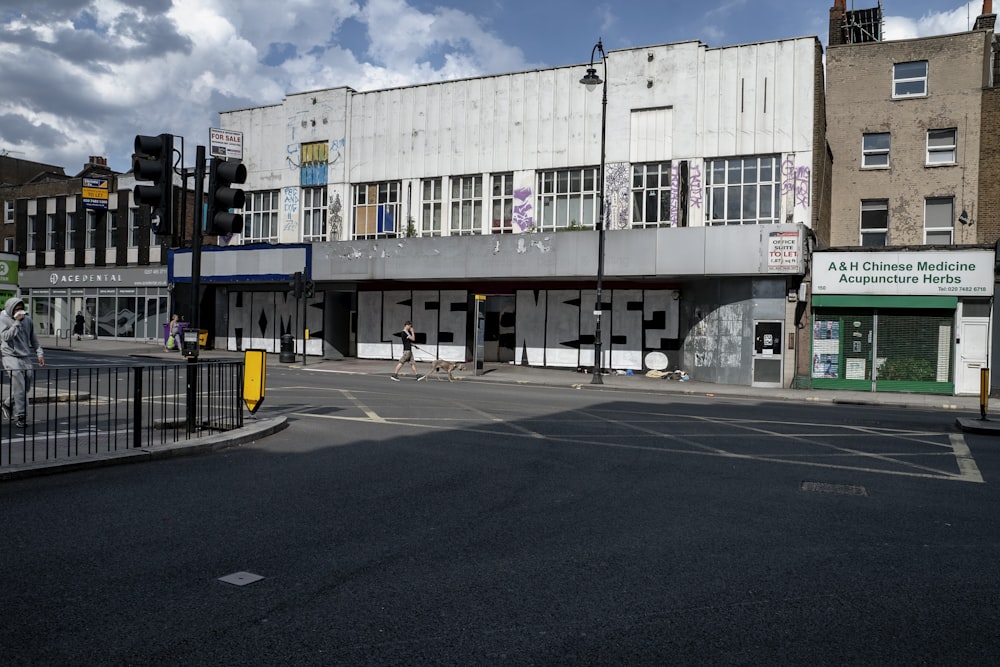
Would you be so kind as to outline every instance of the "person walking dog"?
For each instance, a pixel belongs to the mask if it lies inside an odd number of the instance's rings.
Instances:
[[[25,428],[27,424],[26,419],[28,395],[33,386],[34,372],[32,356],[36,357],[40,367],[45,365],[44,353],[35,333],[32,320],[27,314],[22,298],[12,297],[6,301],[0,317],[0,352],[4,369],[10,371],[11,383],[11,395],[0,404],[5,418],[9,420],[14,416],[16,428]]]
[[[396,334],[402,339],[403,351],[399,360],[391,377],[392,380],[399,381],[398,374],[403,365],[408,361],[415,377],[419,377],[416,368],[412,352],[412,345],[415,340],[415,334],[411,321],[406,321],[402,331]]]

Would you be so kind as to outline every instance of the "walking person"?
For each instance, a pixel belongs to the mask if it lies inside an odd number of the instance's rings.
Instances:
[[[84,332],[85,320],[84,316],[82,311],[78,311],[75,318],[74,333],[78,341],[82,340],[82,336]]]
[[[391,377],[392,380],[399,381],[398,374],[403,365],[408,361],[415,377],[419,377],[416,368],[412,352],[412,345],[415,340],[415,334],[411,321],[406,321],[402,331],[396,334],[402,339],[403,351],[399,360]]]
[[[37,358],[39,366],[45,366],[44,354],[34,330],[33,324],[25,309],[23,300],[18,297],[13,297],[7,300],[0,315],[0,352],[4,369],[10,371],[11,383],[11,395],[0,404],[5,418],[9,420],[13,417],[17,428],[25,428],[28,395],[32,388],[34,379],[33,356]]]
[[[181,327],[179,315],[175,313],[170,320],[169,335],[173,340],[174,346],[172,349],[168,344],[168,351],[179,350],[183,355],[183,328]]]

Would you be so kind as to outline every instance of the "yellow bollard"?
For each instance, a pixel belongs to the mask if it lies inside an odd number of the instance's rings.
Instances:
[[[987,420],[987,412],[989,392],[989,369],[984,367],[980,369],[980,402],[981,420]]]

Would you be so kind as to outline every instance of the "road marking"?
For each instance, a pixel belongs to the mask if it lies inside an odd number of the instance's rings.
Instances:
[[[353,395],[350,391],[344,390],[340,390],[341,394],[355,405],[359,409],[372,421],[378,423],[386,423],[386,420],[372,410]]]
[[[971,455],[971,452],[962,434],[951,434],[950,439],[962,476],[974,482],[985,483],[981,475],[977,465]]]

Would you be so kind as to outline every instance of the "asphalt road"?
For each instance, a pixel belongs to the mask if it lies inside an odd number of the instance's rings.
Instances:
[[[387,378],[278,369],[270,372],[262,415],[289,415],[290,428],[259,443],[215,454],[0,484],[5,523],[0,561],[6,587],[0,606],[0,655],[4,664],[112,665],[719,664],[994,664],[1000,645],[998,536],[1000,460],[994,440],[953,430],[953,412],[656,396],[618,392],[461,382],[389,382]],[[240,585],[219,581],[238,572]]]

